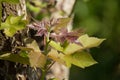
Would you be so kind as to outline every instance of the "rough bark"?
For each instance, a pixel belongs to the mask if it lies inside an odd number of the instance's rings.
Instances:
[[[23,72],[22,69],[25,70],[24,68],[25,68],[24,66],[20,64],[7,61],[0,60],[0,80],[26,80],[21,78],[24,78],[20,76],[18,77],[17,75],[17,77],[15,76],[21,72]],[[24,15],[24,18],[22,19],[26,19],[26,9],[25,0],[19,0],[19,4],[9,4],[11,3],[2,2],[2,20],[0,21],[4,22],[9,15],[18,16]],[[12,51],[13,50],[12,47],[16,45],[13,45],[12,43],[13,39],[15,39],[15,40],[14,44],[18,44],[16,42],[17,38],[16,40],[16,36],[20,37],[21,35],[19,34],[13,37],[13,38],[7,37],[5,36],[2,30],[0,30],[0,51],[1,53],[5,51],[8,52]],[[21,45],[20,43],[19,45]]]

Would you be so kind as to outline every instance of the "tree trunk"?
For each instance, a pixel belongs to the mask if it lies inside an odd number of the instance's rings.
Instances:
[[[24,66],[20,64],[7,61],[0,60],[0,80],[25,80],[25,76],[20,75],[19,73],[24,71],[25,69],[25,67]],[[26,14],[27,16],[26,11],[26,9],[25,0],[19,0],[19,4],[12,4],[5,2],[0,3],[2,4],[2,20],[0,21],[4,22],[9,15],[18,16],[24,15],[24,18],[22,19],[26,19]],[[5,51],[6,52],[10,52],[14,49],[12,49],[13,45],[12,42],[14,37],[15,38],[16,38],[15,36],[12,38],[8,37],[5,36],[2,30],[0,30],[0,40],[1,38],[0,43],[0,51],[1,53]],[[19,34],[18,36],[20,36]]]

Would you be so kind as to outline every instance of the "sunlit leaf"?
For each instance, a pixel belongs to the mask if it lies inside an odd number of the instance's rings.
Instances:
[[[57,50],[59,51],[63,51],[63,49],[60,44],[61,43],[58,43],[54,41],[51,40],[49,44],[51,45],[49,46],[51,46]]]
[[[52,79],[48,79],[51,80],[59,80],[56,78],[50,78]]]
[[[16,48],[26,51],[34,51],[33,48],[23,47],[16,47]]]
[[[78,43],[79,41],[81,45],[75,44],[76,43],[71,43],[65,48],[63,52],[66,54],[71,54],[77,51],[80,51],[85,49],[99,46],[105,39],[101,39],[93,37],[90,37],[86,34],[81,36],[77,39]]]
[[[40,12],[41,8],[37,6],[37,7],[32,5],[29,3],[27,3],[27,7],[32,11],[36,13]]]
[[[0,55],[0,59],[5,60],[11,61],[14,62],[18,62],[18,63],[30,65],[31,67],[35,67],[44,68],[44,66],[46,62],[46,57],[42,54],[38,52],[31,51],[29,54],[28,52],[28,54],[24,52],[25,53],[22,52],[19,54],[5,53],[7,54]]]
[[[41,52],[38,45],[36,41],[31,39],[32,40],[32,41],[33,42],[29,43],[26,44],[27,48],[31,48],[32,49],[36,52]],[[30,39],[26,39],[26,40],[30,40]]]
[[[89,53],[85,52],[76,52],[76,53],[69,55],[65,55],[63,59],[64,59],[65,62],[66,60],[66,65],[69,67],[71,67],[72,64],[77,66],[83,68],[90,66],[97,63],[92,57]]]
[[[53,60],[60,63],[65,65],[65,63],[63,59],[62,58],[64,55],[62,53],[58,53],[57,50],[53,49],[48,53],[48,55],[47,56]]]
[[[22,16],[16,16],[18,17],[12,16],[8,16],[8,17],[5,22],[2,22],[1,25],[0,30],[4,30],[4,32],[7,36],[11,37],[19,30],[20,30],[24,29],[26,25],[26,21],[21,19],[24,17]]]
[[[84,48],[80,45],[74,43],[70,43],[64,50],[63,53],[68,54],[74,53],[75,52],[79,50],[79,51],[83,49]]]
[[[46,63],[46,56],[42,54],[36,41],[31,39],[31,40],[33,42],[26,44],[28,48],[32,48],[34,50],[28,53],[30,55],[28,55],[30,62],[31,67],[38,67],[43,68]],[[26,39],[26,40],[30,40],[30,39]]]
[[[46,55],[45,57],[42,53],[38,52],[31,51],[28,56],[29,57],[30,65],[31,67],[35,67],[44,68],[44,66],[46,63]]]
[[[0,55],[0,59],[5,60],[12,61],[13,62],[17,62],[22,64],[26,64],[30,65],[29,60],[29,59],[30,58],[21,56],[18,54],[6,53],[7,54]]]
[[[13,3],[19,3],[19,0],[1,0],[1,2]]]
[[[80,41],[81,43],[82,44],[84,48],[90,48],[99,46],[105,39],[101,39],[94,37],[90,37],[86,34],[81,36],[78,38],[79,43]]]
[[[39,51],[39,47],[36,42],[36,41],[33,40],[30,45],[29,43],[27,46],[28,47],[15,47],[21,49],[21,51],[17,54],[8,53],[1,55],[0,54],[0,59],[5,60],[12,61],[13,62],[17,62],[23,64],[27,64],[31,66],[31,67],[35,67],[44,68],[44,66],[46,63],[46,56],[42,54],[40,50]]]
[[[26,51],[22,50],[21,50],[19,54],[20,56],[24,57],[28,57],[28,53]]]
[[[16,29],[11,27],[12,28],[8,28],[4,29],[4,33],[8,36],[11,37],[16,33]]]

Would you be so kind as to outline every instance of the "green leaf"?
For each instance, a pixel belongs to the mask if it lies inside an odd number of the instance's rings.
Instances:
[[[63,59],[65,62],[66,60],[66,65],[69,67],[71,67],[72,64],[77,66],[83,68],[90,66],[97,63],[92,57],[89,53],[85,52],[76,52],[76,53],[69,55],[65,55]]]
[[[19,0],[1,0],[1,2],[13,3],[19,3]]]
[[[105,39],[99,39],[95,37],[90,37],[86,34],[81,36],[78,38],[78,41],[82,44],[84,48],[90,48],[99,46]]]
[[[19,30],[21,30],[25,28],[26,26],[26,21],[21,19],[24,17],[22,16],[18,16],[16,17],[12,16],[8,16],[8,17],[5,22],[2,22],[1,25],[0,30],[4,30],[4,32],[7,36],[11,37]]]
[[[93,37],[90,37],[86,34],[81,36],[78,38],[78,41],[83,45],[74,44],[76,43],[71,43],[64,49],[63,53],[67,54],[71,54],[77,51],[80,51],[85,49],[99,46],[105,39],[101,39]]]
[[[67,54],[71,54],[79,50],[79,51],[83,49],[83,47],[79,45],[74,43],[71,43],[64,49],[63,53]]]
[[[63,51],[63,47],[61,47],[60,43],[54,42],[56,41],[51,40],[49,44],[51,46],[57,50],[59,51]]]
[[[42,54],[38,52],[30,51],[32,52],[28,53],[24,52],[25,53],[22,52],[19,54],[5,53],[7,54],[0,55],[0,59],[5,60],[11,61],[14,62],[18,62],[18,63],[30,65],[31,67],[35,67],[44,68],[44,66],[46,62],[46,57]]]
[[[27,52],[22,50],[23,51],[20,51],[19,55],[23,57],[28,57],[28,53]]]
[[[34,6],[29,3],[26,4],[27,8],[29,8],[32,12],[39,13],[41,9],[42,8],[38,6]],[[40,2],[39,0],[38,4]]]
[[[47,58],[45,57],[47,56],[43,55],[39,49],[38,45],[37,45],[36,41],[33,40],[32,43],[27,45],[27,47],[16,47],[22,50],[21,51],[19,54],[16,54],[8,53],[1,55],[0,54],[0,59],[5,60],[12,61],[13,62],[17,62],[23,64],[27,64],[31,66],[31,67],[35,67],[44,68],[44,67],[46,63]]]
[[[31,43],[26,43],[25,41],[27,48],[31,49],[36,52],[41,52],[41,50],[40,50],[38,45],[36,41],[32,39],[31,39]],[[29,40],[30,40],[30,39],[26,39],[26,41]]]
[[[59,80],[56,78],[50,78],[52,79],[48,79],[51,80]]]
[[[15,47],[24,51],[35,51],[31,48],[25,47]]]
[[[53,60],[62,64],[65,65],[65,61],[61,58],[65,56],[61,53],[58,53],[57,50],[53,49],[51,49],[51,50],[48,54],[47,56]]]
[[[28,56],[29,57],[30,65],[31,67],[35,67],[44,68],[44,67],[46,63],[46,56],[39,52],[37,52],[31,51]]]
[[[31,67],[35,67],[44,68],[45,64],[46,64],[46,60],[47,60],[46,56],[42,54],[36,41],[31,39],[26,39],[26,41],[27,45],[26,43],[27,48],[29,48],[34,49],[28,53],[29,61],[30,61],[30,65]],[[32,43],[28,43],[27,40],[30,40],[31,42]]]
[[[7,54],[0,55],[0,59],[5,60],[12,61],[13,62],[17,62],[22,64],[26,64],[30,65],[29,60],[29,59],[30,58],[21,56],[18,54],[6,53]]]
[[[9,19],[8,19],[11,24],[17,24],[22,20],[23,16],[19,16],[15,17],[16,16],[10,16]]]

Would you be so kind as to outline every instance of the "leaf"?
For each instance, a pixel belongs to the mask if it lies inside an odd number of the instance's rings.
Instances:
[[[1,2],[13,3],[19,3],[19,0],[1,0]]]
[[[5,60],[12,61],[13,62],[17,62],[22,64],[26,64],[30,65],[29,60],[29,59],[30,58],[21,56],[18,54],[6,53],[7,54],[0,55],[0,59]]]
[[[35,51],[31,48],[25,47],[16,47],[16,48],[26,51]]]
[[[36,41],[31,39],[32,40],[32,41],[33,42],[29,43],[26,44],[27,48],[33,49],[33,51],[37,52],[41,52],[38,45]],[[30,40],[30,39],[26,39],[26,40]]]
[[[42,53],[38,52],[31,51],[28,56],[29,57],[30,65],[31,67],[35,67],[44,68],[44,67],[46,63],[46,58]]]
[[[48,79],[51,80],[59,80],[56,78],[50,78],[52,79]]]
[[[24,29],[26,25],[26,21],[21,19],[24,17],[22,16],[18,16],[16,17],[12,16],[8,16],[8,17],[5,22],[2,22],[1,25],[0,30],[4,30],[4,32],[7,36],[11,37],[19,30],[20,30]]]
[[[66,65],[69,67],[71,67],[72,64],[77,66],[83,68],[90,66],[97,63],[92,57],[89,53],[85,52],[76,52],[76,53],[69,55],[65,55],[63,59],[64,59],[65,62],[66,60]]]
[[[32,44],[28,44],[27,47],[15,47],[21,49],[21,52],[18,54],[7,53],[2,55],[0,55],[0,59],[5,60],[12,61],[13,62],[17,62],[23,64],[27,64],[31,66],[31,67],[35,67],[44,68],[44,66],[46,63],[46,56],[41,53],[41,51],[40,51],[38,46],[35,40],[34,40],[30,43]]]
[[[63,51],[63,47],[61,47],[60,43],[56,43],[55,41],[51,40],[49,44],[51,46],[57,50],[59,51]]]
[[[90,37],[86,34],[81,36],[76,40],[81,44],[83,45],[74,44],[76,43],[71,43],[64,49],[63,53],[67,54],[71,54],[77,51],[80,51],[85,49],[99,46],[105,39],[101,39],[93,37]]]
[[[48,54],[47,56],[53,60],[58,62],[64,65],[65,65],[65,63],[63,59],[62,58],[64,55],[62,53],[58,53],[57,50],[53,49],[51,49],[51,50]]]
[[[33,12],[37,13],[40,12],[41,8],[42,7],[36,6],[34,6],[27,2],[26,7],[27,5],[27,9],[28,8]],[[39,3],[41,2],[37,2]],[[40,5],[41,4],[39,4],[39,5]]]
[[[82,44],[84,48],[90,48],[99,46],[105,39],[99,39],[95,37],[90,37],[86,34],[81,36],[78,38],[78,41]]]
[[[42,54],[38,52],[31,51],[30,53],[26,54],[27,53],[22,53],[22,52],[19,54],[5,53],[7,54],[0,55],[0,59],[5,60],[11,61],[14,62],[18,62],[18,63],[30,65],[31,67],[35,67],[44,68],[44,66],[46,62],[46,57]]]
[[[28,56],[30,61],[30,65],[31,67],[35,67],[44,68],[45,63],[46,65],[46,60],[47,60],[46,56],[42,54],[36,41],[31,39],[31,40],[31,43],[26,44],[27,48],[29,48],[34,49],[28,53],[29,55]],[[30,39],[26,39],[26,41],[29,40],[30,40]]]
[[[25,51],[21,50],[19,54],[20,56],[24,57],[28,57],[28,53]]]
[[[67,27],[67,24],[70,22],[71,18],[59,18],[57,24],[55,25],[53,30],[56,31],[62,29],[63,27]]]
[[[80,45],[74,43],[71,43],[64,49],[63,53],[67,54],[71,54],[79,50],[79,51],[83,49],[84,48]]]

